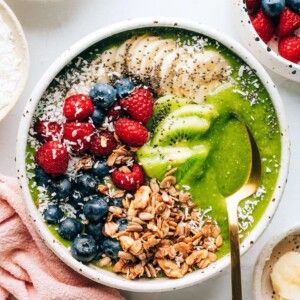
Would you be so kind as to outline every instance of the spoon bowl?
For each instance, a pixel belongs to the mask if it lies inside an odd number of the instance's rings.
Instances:
[[[261,160],[258,147],[254,138],[250,130],[244,122],[238,116],[238,118],[245,126],[247,130],[251,146],[251,150],[252,158],[251,168],[249,176],[247,180],[243,186],[231,195],[226,198],[228,216],[231,256],[231,272],[232,294],[232,300],[242,300],[241,272],[240,263],[240,253],[239,230],[238,216],[237,213],[239,202],[244,199],[254,194],[257,190],[260,184],[262,175],[261,166]]]

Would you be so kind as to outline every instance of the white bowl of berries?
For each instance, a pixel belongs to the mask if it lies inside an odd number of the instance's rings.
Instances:
[[[282,76],[295,81],[300,81],[300,37],[299,33],[300,23],[300,0],[235,0],[235,7],[237,14],[237,27],[244,44],[257,58],[260,62],[273,71]]]
[[[19,178],[27,210],[36,228],[51,250],[68,265],[81,274],[100,283],[122,289],[141,292],[165,291],[186,287],[203,281],[217,274],[230,263],[228,229],[225,197],[244,182],[249,173],[251,147],[246,128],[235,116],[240,115],[252,130],[259,144],[263,167],[262,184],[257,193],[242,204],[239,213],[241,224],[241,252],[246,253],[270,222],[280,200],[286,182],[289,159],[288,130],[280,97],[272,81],[262,66],[242,47],[223,35],[207,27],[178,19],[147,18],[123,22],[100,30],[88,36],[67,50],[50,68],[41,79],[28,102],[20,125],[17,147],[17,162]]]

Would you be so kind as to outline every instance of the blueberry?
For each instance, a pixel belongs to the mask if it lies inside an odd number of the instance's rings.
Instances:
[[[86,225],[86,233],[94,238],[96,242],[99,242],[103,237],[102,231],[103,225],[102,223],[94,224],[90,223]]]
[[[103,123],[105,119],[105,115],[106,116],[102,109],[98,108],[95,107],[94,110],[93,114],[91,116],[92,120],[94,124],[94,125],[99,126],[101,126]]]
[[[281,14],[285,7],[285,0],[262,0],[262,7],[263,11],[267,16],[272,17],[278,16]]]
[[[116,92],[114,88],[110,85],[105,83],[98,83],[93,86],[89,94],[95,106],[99,108],[106,109],[110,108],[113,104],[116,98]]]
[[[98,245],[98,250],[96,255],[93,260],[94,260],[96,261],[101,259],[103,254],[104,254],[104,249],[101,247],[103,246],[98,244],[97,247]]]
[[[300,0],[286,0],[286,3],[289,8],[294,11],[298,13],[300,12]]]
[[[70,197],[68,203],[69,204],[73,206],[74,208],[78,210],[83,207],[84,200],[80,193],[77,191],[75,191]]]
[[[58,205],[50,205],[43,211],[44,218],[48,224],[58,224],[58,223],[62,218],[64,214],[62,210],[60,209]]]
[[[37,166],[35,169],[35,180],[38,186],[45,186],[45,187],[49,185],[49,178],[48,174],[44,172],[44,171],[41,167]]]
[[[91,236],[87,235],[80,235],[73,240],[71,247],[71,253],[74,258],[80,261],[85,263],[89,262],[93,260],[97,254],[98,250],[98,248],[95,241]]]
[[[108,175],[109,175],[110,168],[107,165],[107,161],[105,160],[96,160],[92,168],[92,173],[99,178],[103,178]]]
[[[88,174],[82,174],[78,176],[76,180],[77,185],[76,186],[76,190],[85,196],[90,195],[92,195],[96,193],[98,184],[96,179],[92,176]]]
[[[123,198],[121,197],[117,197],[119,198],[112,198],[109,203],[111,207],[112,206],[116,206],[121,208],[125,207],[123,205],[123,200],[122,202]]]
[[[122,249],[121,246],[118,240],[116,239],[109,238],[105,238],[102,243],[102,248],[103,248],[106,255],[115,260],[119,259],[118,258],[118,252],[123,250]]]
[[[120,98],[123,98],[127,96],[131,93],[135,86],[135,85],[131,80],[130,78],[122,78],[122,79],[117,81],[114,86],[117,91],[118,94]]]
[[[82,232],[82,225],[77,219],[73,218],[67,218],[59,224],[58,232],[59,234],[63,239],[72,241],[76,236]]]
[[[97,223],[107,214],[108,210],[108,205],[106,201],[105,202],[105,198],[99,195],[92,196],[92,200],[87,201],[83,208],[83,212],[85,216],[89,221],[93,223]]]
[[[57,179],[54,179],[51,181],[50,190],[54,199],[64,199],[71,195],[71,194],[73,190],[73,184],[71,180],[66,176],[64,176]]]
[[[119,225],[118,231],[120,232],[122,231],[126,231],[126,229],[128,225],[128,219],[126,218],[122,218],[118,219],[114,222]]]

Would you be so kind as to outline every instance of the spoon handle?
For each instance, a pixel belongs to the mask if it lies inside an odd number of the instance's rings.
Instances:
[[[230,238],[231,260],[231,273],[232,295],[232,300],[242,300],[242,288],[241,277],[240,254],[239,230],[237,211],[238,203],[235,201],[228,201],[227,204],[228,213],[229,231]]]

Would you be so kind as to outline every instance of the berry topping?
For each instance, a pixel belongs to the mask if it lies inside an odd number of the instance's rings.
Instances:
[[[101,126],[103,123],[105,119],[105,114],[103,110],[99,108],[95,108],[93,114],[92,113],[91,118],[92,120],[94,125],[97,126]]]
[[[96,242],[99,242],[103,237],[102,231],[103,225],[103,223],[94,224],[90,223],[86,225],[86,233],[94,238]]]
[[[64,214],[62,210],[60,209],[58,205],[49,205],[47,209],[44,210],[43,215],[45,219],[48,224],[58,224],[59,221],[63,218]]]
[[[114,206],[122,208],[124,207],[123,204],[123,198],[121,197],[115,197],[117,198],[112,198],[110,202],[109,203],[110,206]]]
[[[111,121],[113,122],[120,118],[124,116],[124,113],[119,103],[117,101],[107,112],[107,116],[110,122]]]
[[[68,197],[72,194],[73,190],[73,185],[71,181],[67,176],[64,176],[57,179],[53,179],[51,182],[50,186],[51,196],[55,199],[64,199]]]
[[[114,88],[110,85],[106,83],[99,83],[94,85],[89,94],[95,106],[96,106],[103,109],[109,109],[113,104],[116,99],[116,92]]]
[[[76,237],[72,243],[71,248],[71,253],[74,258],[80,261],[85,263],[89,262],[93,260],[97,254],[98,250],[98,248],[95,241],[91,236],[87,235],[81,235],[77,237]]]
[[[116,239],[109,238],[105,238],[102,243],[102,247],[104,250],[106,255],[115,260],[119,259],[118,258],[118,253],[123,250],[121,246],[119,241]]]
[[[104,178],[104,177],[109,175],[110,168],[107,166],[107,162],[106,159],[101,159],[103,160],[99,160],[95,161],[91,170],[93,174],[99,178]]]
[[[57,141],[50,141],[40,147],[36,154],[35,159],[38,165],[48,174],[56,175],[60,175],[66,172],[68,165],[68,154],[67,150],[64,145],[63,145]]]
[[[153,113],[154,103],[153,96],[150,90],[143,88],[139,88],[134,90],[130,96],[126,98],[120,100],[120,103],[123,109],[127,111],[130,116],[135,120],[139,122],[147,123],[150,119]]]
[[[246,5],[249,10],[250,8],[250,10],[259,8],[261,4],[261,0],[246,0]]]
[[[258,10],[260,11],[251,18],[251,19],[253,26],[255,29],[257,33],[265,43],[269,42],[273,36],[274,32],[274,26],[271,19],[267,16],[264,14],[262,10]]]
[[[42,121],[38,121],[35,125],[34,130],[36,131],[38,139],[42,142],[47,142],[55,140],[59,140],[60,136],[62,133],[62,129],[60,125],[56,122]]]
[[[292,11],[288,8],[285,8],[285,9],[281,15],[280,14],[280,19],[279,24],[277,30],[277,34],[280,38],[281,37],[287,36],[293,33],[296,29],[300,27],[300,16]]]
[[[284,38],[279,41],[278,50],[280,55],[290,61],[297,63],[300,61],[300,38],[296,36],[291,36]]]
[[[102,132],[92,138],[91,147],[91,152],[96,156],[103,156],[108,155],[113,151],[117,144],[117,143],[112,133],[106,132]]]
[[[95,195],[92,199],[87,202],[86,203],[83,208],[83,212],[85,216],[89,221],[93,223],[97,223],[100,222],[103,217],[107,214],[108,210],[108,205],[104,197],[103,197],[99,195]]]
[[[81,94],[76,94],[78,95],[73,95],[65,99],[63,110],[64,114],[68,121],[75,121],[75,120],[79,121],[84,119],[90,115],[94,112],[94,106],[91,100],[88,96]]]
[[[289,8],[294,11],[298,13],[300,13],[300,0],[286,0],[286,3]]]
[[[80,174],[76,179],[76,184],[77,182],[76,189],[80,194],[81,194],[85,196],[90,195],[92,195],[96,193],[98,184],[96,179],[92,176],[87,174]]]
[[[118,230],[118,232],[126,231],[126,227],[127,228],[129,222],[127,218],[122,218],[118,219],[114,222],[119,225]]]
[[[82,232],[82,225],[77,219],[68,217],[70,218],[67,218],[59,224],[58,233],[63,239],[72,241],[78,235]]]
[[[63,135],[64,143],[72,149],[73,151],[77,152],[81,152],[85,151],[89,149],[91,144],[91,139],[94,132],[94,128],[92,124],[85,122],[86,123],[75,122],[72,122],[64,124],[64,131]]]
[[[134,192],[142,185],[144,178],[144,173],[141,167],[137,164],[133,164],[132,169],[131,171],[128,167],[122,167],[112,172],[112,180],[115,185],[120,188],[130,192]]]
[[[114,86],[117,91],[119,97],[122,98],[127,97],[133,90],[135,86],[135,85],[131,80],[130,78],[123,78],[120,80],[116,81],[115,85]]]
[[[284,9],[285,7],[285,0],[262,0],[262,7],[263,11],[267,16],[271,17],[275,17],[280,15]]]
[[[38,186],[45,186],[45,187],[49,185],[49,175],[46,173],[44,171],[41,167],[37,166],[36,165],[35,172],[35,180]]]
[[[115,125],[115,129],[116,133],[121,140],[125,143],[131,146],[140,146],[144,145],[147,141],[148,137],[148,132],[146,128],[138,122],[131,120],[127,118],[122,118],[117,121]]]

